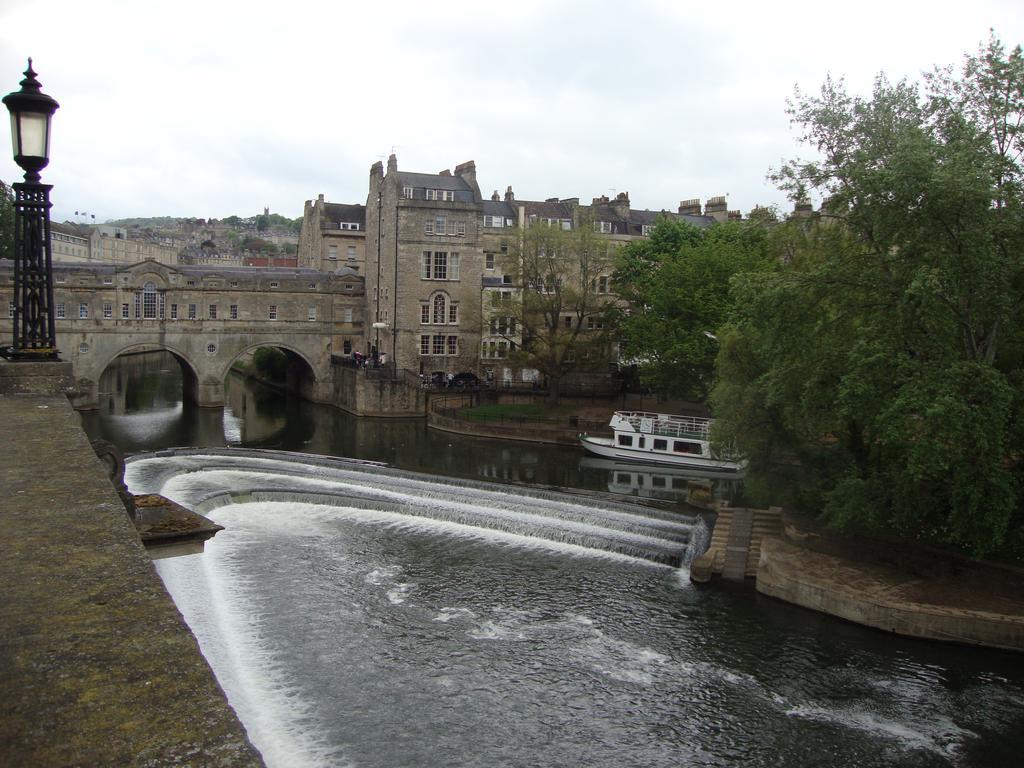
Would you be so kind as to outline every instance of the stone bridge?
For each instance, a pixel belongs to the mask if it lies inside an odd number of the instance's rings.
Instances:
[[[147,261],[128,266],[94,263],[54,264],[57,342],[61,358],[71,362],[78,389],[71,402],[78,409],[95,409],[100,402],[100,377],[109,364],[120,355],[166,349],[180,362],[185,383],[184,397],[202,406],[223,406],[225,377],[235,362],[259,347],[277,347],[289,357],[288,386],[309,400],[331,403],[335,395],[330,354],[343,354],[362,345],[363,279],[349,268],[333,274],[306,269],[174,267]],[[0,262],[0,301],[11,302],[11,262]]]

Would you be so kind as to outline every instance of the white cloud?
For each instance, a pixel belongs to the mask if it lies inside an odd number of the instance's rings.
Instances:
[[[32,55],[44,89],[62,104],[54,123],[52,162],[43,179],[54,186],[55,219],[86,209],[101,218],[158,214],[208,216],[255,213],[265,205],[290,217],[301,214],[302,201],[322,192],[332,201],[364,201],[369,166],[396,147],[401,168],[431,172],[474,158],[484,193],[512,184],[519,198],[590,197],[628,189],[635,207],[674,208],[682,198],[729,193],[731,208],[785,202],[764,180],[768,168],[800,152],[783,109],[796,84],[813,91],[829,72],[846,76],[851,88],[865,92],[877,71],[913,77],[937,64],[956,63],[994,28],[1009,46],[1024,39],[1024,22],[1015,2],[977,2],[970,7],[932,2],[780,5],[739,1],[723,5],[677,1],[466,4],[305,2],[297,4],[180,2],[161,5],[110,0],[37,3],[7,0],[0,9],[0,92],[15,90],[27,55]],[[0,178],[14,181],[20,174],[6,152],[0,155]]]

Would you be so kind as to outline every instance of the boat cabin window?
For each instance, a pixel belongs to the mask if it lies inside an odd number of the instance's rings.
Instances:
[[[626,485],[630,485],[632,480],[631,475],[623,473],[618,473],[616,476],[616,482],[620,484]]]
[[[674,452],[676,453],[695,454],[700,455],[702,452],[700,444],[689,442],[676,440],[674,443]]]
[[[687,486],[686,485],[686,480],[682,478],[672,478],[672,488],[676,490],[680,489],[685,490]]]
[[[638,439],[638,447],[640,448],[644,448],[645,446],[645,437],[641,435]]]
[[[663,439],[654,439],[653,444],[654,450],[660,450],[664,451],[668,450],[667,440]]]
[[[662,488],[666,487],[666,480],[664,477],[656,476],[652,476],[652,486]]]
[[[623,435],[619,434],[618,437],[618,444],[624,446],[632,446],[633,440],[632,435]]]

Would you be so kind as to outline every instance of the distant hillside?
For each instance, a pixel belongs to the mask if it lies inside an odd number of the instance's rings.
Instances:
[[[297,233],[301,225],[302,218],[290,219],[275,213],[267,215],[261,214],[248,217],[229,216],[219,220],[220,222],[237,229],[259,229],[290,230]],[[174,229],[179,228],[181,223],[186,221],[195,222],[203,220],[195,217],[150,217],[126,218],[106,221],[109,225],[127,228]]]

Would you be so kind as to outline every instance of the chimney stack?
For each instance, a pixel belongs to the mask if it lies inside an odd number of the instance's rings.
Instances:
[[[614,211],[619,218],[626,220],[628,220],[630,211],[630,202],[628,192],[619,192],[616,196],[613,206]]]
[[[700,198],[694,198],[680,201],[678,211],[679,215],[684,215],[701,216],[701,203]]]
[[[809,218],[813,213],[813,206],[811,202],[805,198],[796,202],[794,206],[793,218]]]
[[[708,199],[705,205],[704,215],[709,216],[720,222],[727,221],[728,215],[726,196],[717,196]]]
[[[499,194],[497,190],[494,190],[491,197],[491,200],[497,202],[501,199]]]
[[[476,177],[476,169],[474,160],[470,160],[456,166],[454,173],[472,189],[475,201],[482,201],[482,195]]]
[[[506,202],[512,202],[515,200],[513,190],[511,185],[509,185],[506,190],[504,198]]]
[[[389,155],[387,167],[388,173],[397,172],[398,168],[396,155],[393,153]]]

